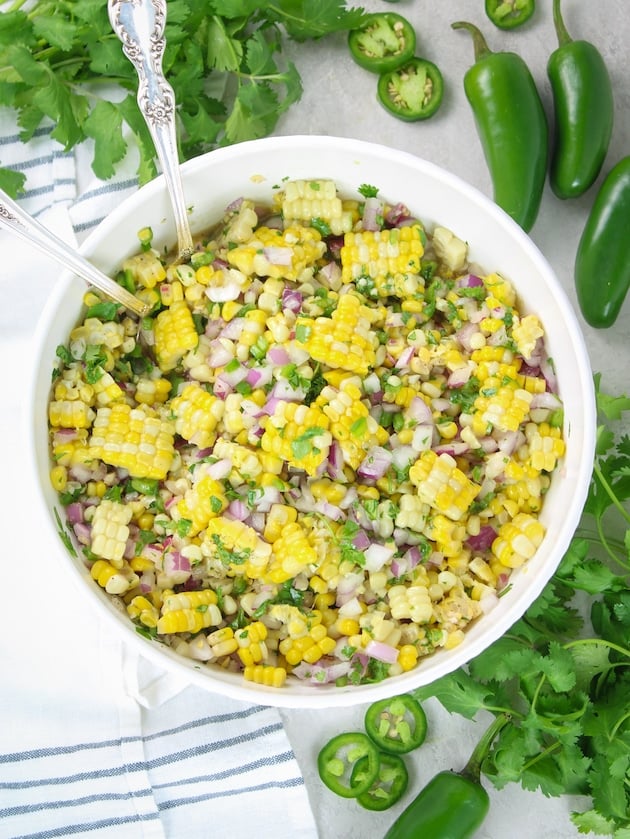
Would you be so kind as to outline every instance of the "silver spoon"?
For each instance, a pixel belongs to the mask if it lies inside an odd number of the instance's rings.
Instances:
[[[147,314],[150,307],[92,265],[76,251],[26,212],[0,189],[0,225],[35,246],[112,299],[141,317]]]
[[[180,173],[175,128],[175,97],[173,89],[163,74],[162,61],[165,45],[164,32],[166,17],[166,0],[108,0],[108,12],[112,28],[121,41],[124,53],[136,69],[139,81],[137,100],[153,140],[162,169],[174,212],[180,261],[186,260],[193,251],[193,243]]]

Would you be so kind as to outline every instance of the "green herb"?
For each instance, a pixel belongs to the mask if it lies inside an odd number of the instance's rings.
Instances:
[[[214,543],[217,556],[224,565],[241,565],[245,563],[251,554],[251,549],[248,548],[231,550],[227,548],[218,534],[212,534],[212,540]]]
[[[97,318],[103,322],[114,321],[117,317],[120,308],[119,304],[112,302],[102,301],[88,308],[85,315],[85,319],[92,318]]]
[[[359,186],[358,191],[364,198],[377,197],[379,190],[377,187],[367,184],[363,184]]]
[[[223,508],[223,503],[221,499],[215,495],[211,495],[209,501],[210,499],[210,504],[212,512],[217,513],[221,512]]]
[[[180,155],[186,160],[210,149],[271,134],[282,114],[302,96],[302,82],[296,66],[284,56],[283,47],[288,40],[303,41],[357,28],[363,18],[363,9],[348,8],[342,0],[171,0],[168,4],[164,69],[176,93]],[[111,30],[106,4],[100,0],[39,0],[22,8],[21,0],[8,4],[8,9],[0,14],[0,105],[15,110],[21,130],[20,138],[28,143],[47,116],[54,124],[51,136],[67,151],[87,140],[93,141],[92,169],[99,178],[109,179],[126,153],[128,131],[139,149],[138,177],[142,184],[157,174],[155,149],[136,102],[138,81],[133,67],[123,54],[121,43]],[[25,186],[22,174],[0,168],[0,186],[14,196]],[[112,87],[121,90],[110,96]]]
[[[83,358],[85,363],[85,378],[88,384],[93,384],[103,376],[105,371],[103,366],[107,363],[108,357],[105,345],[93,345],[89,344],[86,348]]]
[[[304,401],[306,405],[311,405],[314,400],[318,397],[320,393],[327,384],[319,365],[318,365],[310,382]]]
[[[312,218],[310,221],[310,226],[317,230],[320,234],[322,238],[326,238],[330,236],[332,232],[329,224],[324,220],[320,218]]]
[[[68,365],[73,362],[73,358],[68,348],[63,345],[58,345],[56,349],[56,353],[57,357],[61,360],[63,364]]]
[[[630,836],[630,619],[630,512],[626,509],[630,496],[630,436],[617,434],[613,425],[630,407],[630,397],[610,397],[599,390],[600,378],[595,376],[600,420],[593,474],[582,520],[564,557],[552,579],[523,617],[503,636],[467,666],[414,692],[418,699],[436,696],[448,711],[472,719],[481,710],[510,717],[481,767],[485,775],[499,790],[509,782],[519,782],[527,790],[539,790],[547,796],[584,795],[590,800],[586,810],[572,813],[571,820],[581,834],[590,831],[619,838]]]
[[[307,341],[310,336],[311,332],[311,327],[304,323],[297,323],[295,331],[295,337],[298,342],[303,343]]]
[[[314,437],[317,437],[325,432],[324,428],[317,426],[313,426],[304,432],[291,442],[292,455],[295,460],[300,460],[306,457],[312,452],[317,453],[312,443]]]
[[[280,373],[282,377],[288,381],[292,388],[308,391],[311,383],[310,380],[303,376],[298,372],[297,365],[293,363],[282,366]]]

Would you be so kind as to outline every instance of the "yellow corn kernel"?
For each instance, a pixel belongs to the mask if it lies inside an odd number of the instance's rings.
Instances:
[[[110,594],[115,595],[122,595],[138,583],[139,578],[125,562],[120,567],[116,567],[105,559],[99,559],[94,562],[90,569],[90,574],[95,581]]]
[[[229,250],[227,256],[228,263],[247,276],[254,275],[263,277],[282,278],[295,281],[299,279],[305,270],[312,266],[324,255],[326,247],[318,231],[311,227],[303,227],[299,225],[289,225],[282,230],[268,228],[264,226],[258,228],[250,240]]]
[[[334,482],[327,478],[323,478],[312,482],[310,485],[311,492],[316,500],[327,501],[332,504],[337,505],[343,500],[346,494],[347,488],[341,484]]]
[[[48,412],[50,425],[54,428],[72,428],[81,429],[90,427],[94,419],[95,415],[94,411],[84,402],[79,400],[59,400],[50,402]]]
[[[497,536],[492,545],[492,552],[502,565],[509,568],[517,568],[533,556],[540,545],[544,536],[544,527],[538,519],[526,513],[518,513],[511,521],[507,522],[500,527]]]
[[[138,595],[131,600],[127,607],[127,613],[132,620],[137,619],[143,625],[149,628],[153,628],[157,626],[159,617],[158,609],[144,596]]]
[[[50,470],[50,477],[51,483],[54,489],[58,492],[63,492],[67,486],[68,476],[68,472],[65,466],[57,465]]]
[[[233,574],[238,573],[245,573],[252,578],[259,578],[266,569],[272,550],[272,546],[262,540],[254,529],[237,520],[231,520],[221,516],[210,519],[206,527],[201,545],[202,553],[206,556],[213,558]]]
[[[336,308],[330,317],[321,317],[314,319],[300,318],[296,324],[296,341],[308,351],[312,358],[333,368],[338,368],[364,376],[375,363],[375,354],[374,337],[371,332],[372,311],[362,304],[358,296],[350,292],[340,295]]]
[[[420,265],[424,250],[425,234],[420,224],[414,224],[407,227],[376,231],[349,232],[345,234],[344,241],[340,254],[342,267],[342,283],[356,283],[357,289],[368,296],[411,298],[421,289]]]
[[[191,521],[191,527],[188,535],[195,536],[207,527],[210,520],[221,515],[227,507],[228,503],[223,485],[205,473],[191,488],[186,490],[182,499],[177,504],[177,510],[181,517]]]
[[[155,518],[154,514],[147,512],[143,512],[137,519],[137,523],[139,528],[144,531],[148,531],[152,530]]]
[[[329,418],[315,405],[308,406],[292,402],[280,402],[266,424],[264,433],[261,439],[261,446],[264,451],[284,460],[291,465],[313,475],[327,456],[332,440],[329,430]]]
[[[196,633],[206,628],[220,624],[223,617],[218,607],[214,604],[201,604],[193,608],[187,608],[175,609],[165,612],[163,606],[161,615],[157,624],[157,634],[170,634],[184,632]]]
[[[504,431],[517,431],[529,413],[532,394],[524,389],[509,385],[505,385],[492,390],[491,395],[487,396],[481,391],[474,404],[476,413],[473,419],[473,431],[477,434],[485,434],[488,426],[494,427]]]
[[[124,261],[122,268],[125,271],[130,273],[136,284],[145,288],[152,288],[163,281],[166,277],[166,271],[156,252],[152,250],[147,250],[136,254]]]
[[[479,486],[470,480],[456,465],[456,461],[446,453],[438,454],[432,450],[424,451],[409,470],[409,478],[417,488],[417,492],[421,500],[454,521],[459,521],[465,514],[480,490]]]
[[[163,378],[152,378],[142,377],[138,379],[134,396],[137,403],[151,405],[158,403],[163,404],[167,399],[172,386],[170,380]]]
[[[267,516],[265,528],[263,534],[266,541],[273,544],[280,538],[283,529],[287,524],[295,522],[297,518],[297,510],[293,507],[287,505],[277,504],[273,504],[271,507]]]
[[[154,321],[155,351],[158,364],[161,370],[165,372],[173,370],[184,355],[197,347],[199,340],[190,309],[185,301],[177,300],[157,315]]]
[[[360,630],[359,622],[354,619],[348,618],[339,618],[335,624],[335,630],[339,632],[340,635],[345,636],[349,636],[358,634]]]
[[[95,418],[89,443],[89,453],[92,458],[97,458],[110,465],[127,469],[132,477],[164,479],[168,473],[174,457],[174,441],[173,428],[170,422],[161,419],[144,406],[132,408],[125,403],[116,403],[99,408]]]
[[[404,644],[399,648],[398,663],[403,671],[406,672],[414,669],[417,664],[418,658],[418,650],[413,644]]]
[[[154,562],[147,557],[138,555],[130,559],[129,562],[130,567],[136,572],[142,573],[146,571],[150,571],[154,570],[155,566]]]
[[[91,549],[94,554],[108,560],[115,566],[120,568],[129,536],[129,529],[128,525],[132,516],[132,511],[129,506],[105,498],[96,508],[92,519],[91,536]]]
[[[257,664],[244,667],[243,675],[246,680],[266,686],[278,688],[283,686],[287,677],[287,673],[286,668],[269,665]]]

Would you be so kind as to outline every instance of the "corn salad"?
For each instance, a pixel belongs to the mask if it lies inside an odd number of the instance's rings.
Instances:
[[[382,201],[374,187],[361,186],[357,201],[341,197],[333,181],[292,181],[277,189],[266,208],[242,198],[231,204],[220,223],[200,239],[188,264],[171,263],[151,246],[151,230],[141,230],[142,250],[123,264],[118,280],[152,306],[141,322],[90,290],[83,320],[59,349],[49,404],[51,479],[65,510],[65,523],[95,582],[122,605],[138,631],[207,666],[241,673],[245,680],[280,688],[288,678],[337,685],[369,683],[414,669],[435,650],[460,645],[467,628],[493,606],[513,572],[533,557],[545,534],[539,516],[550,479],[564,453],[561,405],[538,316],[520,312],[510,280],[469,264],[467,246],[452,231],[437,226],[430,231],[403,206]]]

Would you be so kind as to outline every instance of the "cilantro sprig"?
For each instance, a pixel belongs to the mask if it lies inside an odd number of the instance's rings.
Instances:
[[[556,573],[526,614],[503,636],[468,665],[414,692],[418,699],[436,697],[448,711],[473,720],[481,711],[506,721],[487,753],[480,768],[498,790],[513,781],[529,790],[539,790],[547,796],[584,795],[590,800],[585,810],[572,813],[571,820],[580,833],[593,832],[622,839],[630,837],[630,585],[630,437],[615,426],[630,409],[630,397],[605,395],[600,391],[600,376],[595,377],[600,420],[593,473],[582,521]]]
[[[282,54],[286,40],[305,41],[356,28],[363,19],[362,8],[350,8],[341,0],[168,0],[164,69],[175,92],[181,158],[188,159],[216,147],[269,135],[282,114],[302,96],[302,82],[296,66]],[[138,175],[141,184],[157,174],[155,149],[136,102],[137,77],[108,21],[107,4],[99,0],[39,0],[26,6],[22,0],[0,0],[0,105],[16,112],[22,141],[27,142],[52,122],[51,136],[67,151],[89,139],[94,142],[92,168],[101,179],[110,178],[127,151],[126,126],[140,151]],[[24,188],[25,176],[19,172],[0,168],[0,186],[15,197]]]

